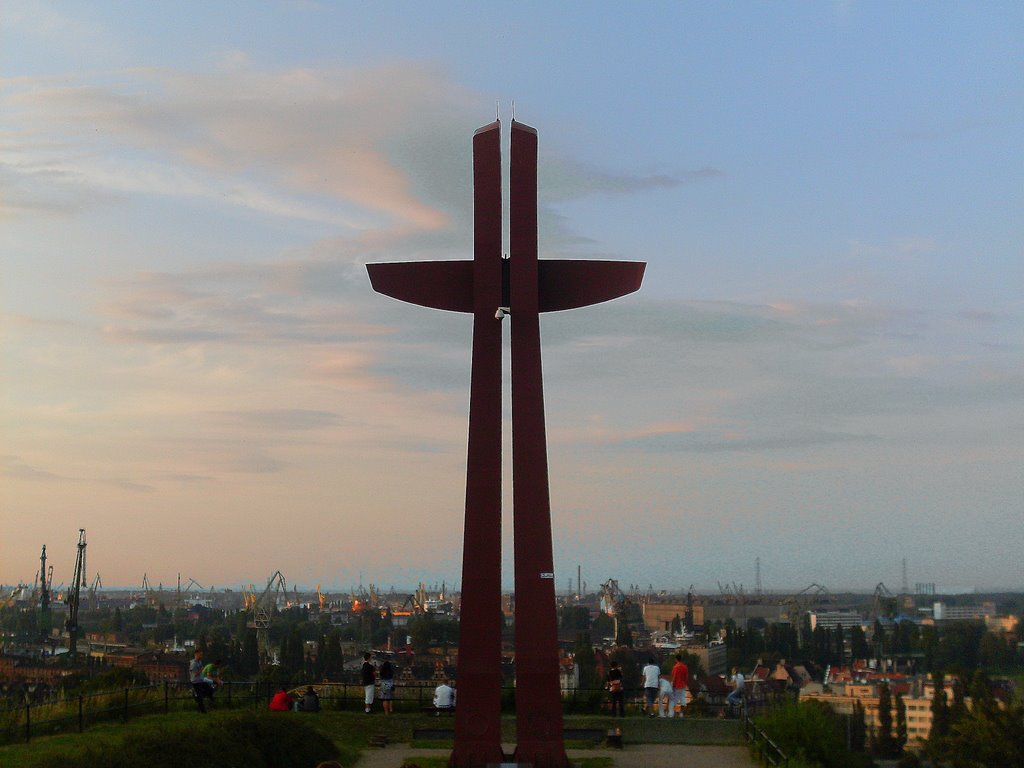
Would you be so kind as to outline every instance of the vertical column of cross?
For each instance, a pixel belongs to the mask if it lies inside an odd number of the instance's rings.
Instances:
[[[458,692],[452,765],[458,768],[474,768],[504,761],[501,745],[501,617],[500,613],[501,515],[502,323],[495,319],[495,311],[502,302],[500,127],[498,121],[477,131],[473,140],[474,196],[473,337],[468,454],[458,669]]]
[[[537,135],[534,129],[513,121],[511,128],[510,213],[510,306],[511,310],[513,495],[514,519],[516,691],[517,733],[516,762],[533,764],[537,768],[561,768],[568,764],[564,746],[560,691],[552,547],[539,320],[537,221]]]

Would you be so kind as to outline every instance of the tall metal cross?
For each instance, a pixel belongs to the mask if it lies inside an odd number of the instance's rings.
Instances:
[[[457,768],[478,768],[505,760],[501,745],[501,620],[500,613],[501,521],[502,317],[511,316],[512,429],[515,588],[516,762],[533,764],[537,768],[563,768],[568,764],[563,738],[539,321],[539,313],[571,309],[610,300],[639,290],[645,266],[643,262],[538,259],[537,220],[537,134],[534,128],[511,121],[509,259],[502,259],[502,226],[500,121],[480,128],[473,137],[474,209],[474,260],[367,264],[373,290],[400,300],[433,308],[474,314],[469,429],[455,739],[450,763]]]

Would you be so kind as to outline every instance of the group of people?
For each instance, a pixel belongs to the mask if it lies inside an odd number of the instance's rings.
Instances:
[[[379,680],[380,697],[384,714],[389,715],[393,714],[393,708],[395,681],[395,669],[390,660],[385,659],[379,669],[372,663],[372,654],[366,651],[361,669],[361,683],[364,688],[364,713],[372,713],[377,684]],[[444,711],[453,711],[455,704],[455,692],[450,681],[443,681],[435,690],[433,701],[434,707],[438,714]]]
[[[212,704],[215,691],[221,684],[220,672],[221,660],[219,659],[211,663],[203,664],[204,653],[202,649],[197,649],[189,666],[189,681],[200,712],[205,713],[207,700]]]
[[[379,677],[380,684],[380,697],[384,714],[390,716],[393,712],[394,686],[394,667],[389,660],[385,660],[378,670],[372,662],[372,656],[370,652],[366,652],[363,656],[364,660],[361,669],[361,683],[364,688],[364,713],[371,713],[375,696],[376,684]]]
[[[652,657],[642,669],[646,708],[650,717],[683,717],[688,700],[689,670],[683,659],[681,654],[677,654],[675,663],[669,675],[663,675]]]
[[[644,690],[644,705],[649,717],[684,717],[689,695],[689,670],[683,659],[682,654],[676,654],[676,660],[669,674],[662,674],[661,669],[652,656],[641,670]],[[625,717],[625,697],[623,673],[618,661],[611,661],[606,686],[610,696],[612,717]],[[728,695],[726,700],[730,708],[740,703],[745,692],[745,678],[735,667],[732,669],[734,688]]]
[[[303,695],[298,697],[293,697],[282,685],[272,698],[268,706],[270,711],[290,711],[319,712],[321,709],[320,698],[312,686],[308,686]]]

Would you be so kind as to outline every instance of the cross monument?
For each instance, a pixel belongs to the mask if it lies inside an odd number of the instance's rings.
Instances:
[[[502,259],[502,218],[500,120],[478,129],[473,138],[474,215],[474,260],[367,264],[372,287],[380,293],[421,306],[473,314],[471,381],[463,561],[454,748],[450,762],[453,768],[480,768],[506,760],[501,744],[501,507],[502,319],[509,316],[511,327],[512,457],[515,610],[516,746],[513,761],[541,768],[566,768],[568,762],[564,748],[539,323],[539,313],[571,309],[607,301],[639,290],[644,272],[644,262],[538,259],[537,216],[537,134],[534,128],[511,120],[509,257]]]

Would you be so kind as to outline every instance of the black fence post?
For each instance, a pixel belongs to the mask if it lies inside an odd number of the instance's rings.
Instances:
[[[164,713],[167,714],[169,713],[169,683],[166,679],[163,681],[164,695]]]
[[[25,740],[27,744],[31,740],[31,703],[26,703]]]
[[[78,700],[78,732],[81,733],[84,731],[83,700],[83,696],[79,693]]]
[[[128,720],[129,694],[129,688],[124,688],[124,699],[123,720],[126,724]]]
[[[227,685],[227,702],[230,707],[232,700],[232,682],[228,680]]]

